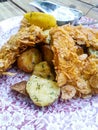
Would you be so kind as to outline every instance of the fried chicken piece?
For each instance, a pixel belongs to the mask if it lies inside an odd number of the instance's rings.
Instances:
[[[32,26],[20,29],[17,33],[18,34],[13,35],[7,42],[8,43],[4,44],[0,50],[0,73],[4,72],[11,67],[11,66],[16,60],[16,59],[20,54],[21,53],[25,50],[26,50],[28,46],[33,46],[37,43],[39,43],[45,40],[45,35],[44,35],[42,30],[38,27],[33,25]]]
[[[86,45],[87,47],[92,46],[96,48],[97,50],[98,48],[98,29],[93,29],[85,27],[81,26],[83,25],[75,26],[69,25],[65,25],[61,27],[68,32],[70,36],[74,39],[77,44],[82,45]]]
[[[58,28],[55,28],[51,30],[52,42],[53,43],[52,48],[54,55],[53,62],[54,64],[57,77],[56,77],[58,84],[60,87],[66,84],[68,81],[69,80],[70,82],[74,80],[77,80],[77,77],[81,76],[80,75],[79,67],[82,63],[78,58],[78,56],[76,52],[77,52],[76,49],[77,49],[75,45],[75,43],[71,36],[62,28],[60,27],[56,27]],[[63,78],[63,83],[62,81]]]
[[[57,28],[53,28],[50,33],[52,39],[52,43],[51,47],[53,51],[54,57],[53,56],[53,61],[55,69],[56,75],[56,79],[59,86],[60,88],[61,86],[61,91],[62,93],[61,98],[66,99],[70,99],[75,96],[76,96],[77,93],[79,93],[79,97],[82,96],[80,97],[84,96],[87,97],[88,95],[92,95],[93,93],[91,86],[91,85],[89,82],[91,76],[96,74],[97,72],[98,74],[98,60],[96,57],[92,56],[88,56],[87,54],[83,53],[77,53],[77,46],[74,39],[65,28],[61,27],[55,27]],[[66,87],[67,85],[67,89]]]

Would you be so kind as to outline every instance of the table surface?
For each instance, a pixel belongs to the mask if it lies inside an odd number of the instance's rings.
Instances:
[[[31,2],[34,0],[8,0],[5,2],[0,2],[0,21],[4,20],[11,17],[22,15],[25,13],[24,10],[28,12],[29,11],[39,11],[33,7],[29,5],[29,2]],[[51,1],[59,3],[62,5],[73,6],[78,9],[82,11],[85,15],[89,10],[89,9],[93,7],[92,5],[98,5],[98,0],[51,0]],[[98,12],[98,8],[94,8],[86,15],[91,18],[96,19],[98,20],[98,16],[97,18]],[[18,8],[20,7],[23,9]],[[2,1],[4,0],[0,0]]]

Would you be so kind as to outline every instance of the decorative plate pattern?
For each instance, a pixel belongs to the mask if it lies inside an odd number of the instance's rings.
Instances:
[[[41,108],[34,105],[30,99],[16,92],[11,91],[10,86],[15,83],[24,80],[28,80],[29,76],[21,71],[16,67],[14,67],[8,71],[14,72],[17,74],[14,76],[0,76],[0,130],[55,130],[98,130],[98,96],[91,97],[86,99],[74,99],[66,101],[63,101],[59,99],[55,103],[50,106]],[[16,33],[19,28],[19,23],[22,18],[21,16],[19,17],[15,17],[4,21],[0,23],[0,46],[1,46],[8,40],[11,35]],[[82,21],[89,21],[93,19],[88,19],[84,17],[83,19],[82,17]]]

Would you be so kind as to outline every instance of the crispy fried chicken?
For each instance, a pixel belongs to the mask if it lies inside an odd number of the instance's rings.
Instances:
[[[0,50],[0,73],[4,72],[11,67],[11,66],[16,60],[16,59],[20,54],[22,52],[29,46],[33,46],[37,43],[39,43],[45,40],[45,35],[44,35],[42,30],[38,27],[33,25],[32,26],[23,28],[18,31],[17,34],[16,34],[12,36],[11,37],[7,42],[8,43],[4,44]]]
[[[92,88],[94,80],[91,84],[92,79],[93,80],[95,79],[90,77],[93,77],[91,76],[98,75],[98,59],[94,56],[89,56],[88,54],[84,54],[83,51],[81,54],[77,53],[77,48],[78,50],[77,43],[79,37],[83,38],[82,41],[84,45],[84,41],[86,46],[94,44],[92,40],[88,41],[88,36],[84,33],[88,31],[89,34],[89,29],[86,30],[84,27],[75,27],[70,25],[66,25],[61,27],[56,27],[51,30],[50,35],[51,33],[52,43],[51,48],[52,48],[54,55],[53,61],[55,69],[56,75],[56,79],[59,86],[60,88],[61,86],[62,98],[65,99],[69,99],[76,96],[77,95],[81,97],[88,95],[92,95],[93,93],[93,92]],[[94,35],[93,33],[93,37],[97,39],[97,33]],[[98,80],[98,76],[96,76],[96,80]],[[78,32],[79,32],[77,35],[75,34]],[[82,31],[85,30],[84,32]],[[98,89],[97,87],[96,89]]]

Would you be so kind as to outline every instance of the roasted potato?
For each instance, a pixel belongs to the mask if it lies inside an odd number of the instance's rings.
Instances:
[[[47,63],[51,65],[54,63],[52,63],[53,57],[53,53],[50,47],[50,45],[43,45],[42,47],[41,45],[41,50],[43,57],[44,61],[45,61],[49,62]]]
[[[39,50],[35,48],[31,48],[33,49],[29,49],[21,54],[18,58],[17,61],[18,68],[24,71],[25,72],[32,72],[34,68],[34,66],[38,63],[42,61],[42,59],[41,54]]]
[[[11,86],[11,90],[17,91],[18,92],[26,96],[28,96],[28,94],[26,90],[26,87],[27,81],[23,81],[19,82]]]
[[[35,65],[34,69],[33,74],[40,77],[53,80],[55,79],[54,74],[53,74],[49,65],[46,61],[42,61],[44,62],[41,62]]]
[[[43,106],[41,107],[46,106],[47,106],[51,104],[57,99],[58,99],[58,97],[60,94],[60,89],[57,84],[57,83],[51,80],[46,79],[33,75],[32,75],[28,81],[26,87],[27,92],[29,95],[31,99],[34,103],[35,104],[38,106]]]

